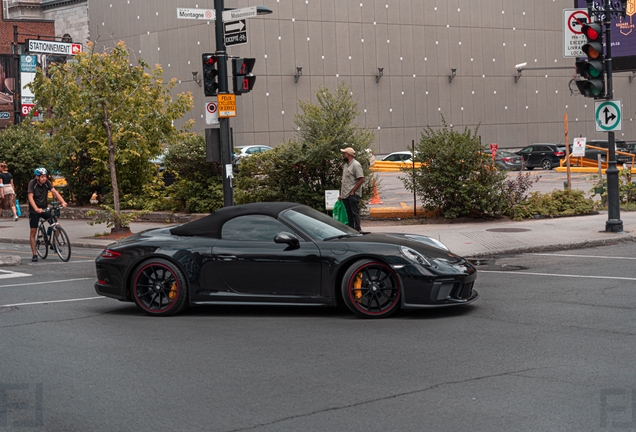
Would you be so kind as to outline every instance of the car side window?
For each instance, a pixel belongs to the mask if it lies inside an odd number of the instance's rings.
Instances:
[[[222,239],[240,241],[269,241],[273,242],[276,235],[282,231],[291,231],[283,223],[269,216],[261,215],[244,215],[232,219],[226,222],[223,226],[221,234]]]
[[[532,147],[528,147],[524,149],[523,148],[522,153],[530,153],[534,150],[533,149]]]

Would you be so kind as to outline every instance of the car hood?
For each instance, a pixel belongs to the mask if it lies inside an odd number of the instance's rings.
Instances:
[[[431,237],[413,234],[393,233],[368,233],[361,236],[351,237],[340,240],[349,243],[371,243],[387,245],[403,246],[411,248],[431,258],[439,258],[453,262],[462,262],[465,260],[453,254],[439,242]]]

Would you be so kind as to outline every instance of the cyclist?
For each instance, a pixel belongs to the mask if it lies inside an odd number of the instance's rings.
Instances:
[[[30,236],[30,244],[32,251],[32,261],[37,263],[38,259],[36,252],[36,235],[40,218],[47,218],[51,215],[47,212],[46,213],[48,193],[50,190],[53,195],[61,204],[64,209],[67,205],[65,201],[52,185],[47,176],[47,170],[41,167],[34,170],[35,178],[30,181],[28,187],[29,216]]]

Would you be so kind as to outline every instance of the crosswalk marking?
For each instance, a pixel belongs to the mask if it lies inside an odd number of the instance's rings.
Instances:
[[[5,270],[0,270],[0,279],[8,279],[15,278],[32,276],[32,274],[11,271]]]

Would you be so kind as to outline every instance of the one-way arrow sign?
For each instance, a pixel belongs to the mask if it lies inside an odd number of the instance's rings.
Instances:
[[[224,23],[225,35],[225,44],[227,47],[235,45],[244,44],[248,43],[247,36],[246,21],[244,19],[236,21]]]

